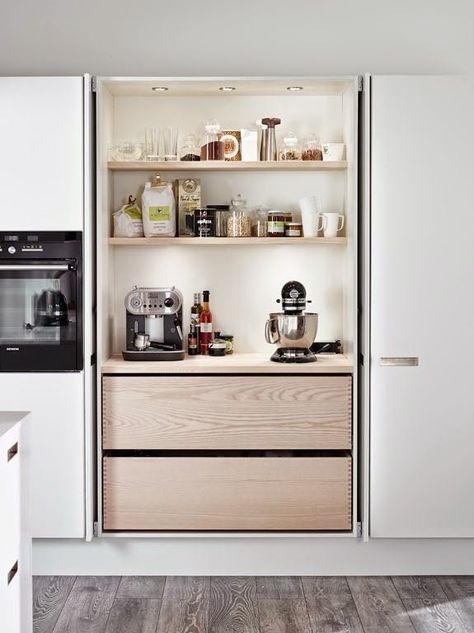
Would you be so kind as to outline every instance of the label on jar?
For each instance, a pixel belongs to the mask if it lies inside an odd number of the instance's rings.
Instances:
[[[200,326],[200,332],[203,333],[212,333],[212,322],[208,323],[201,323]]]
[[[284,235],[285,227],[285,222],[283,221],[270,220],[269,222],[268,220],[268,233],[271,234],[279,234]]]

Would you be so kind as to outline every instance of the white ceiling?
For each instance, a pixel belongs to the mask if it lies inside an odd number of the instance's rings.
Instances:
[[[260,0],[202,0],[195,2],[188,0],[72,0],[0,0],[0,74],[77,74],[159,76],[182,75],[293,75],[356,74],[366,72],[411,73],[474,72],[474,0]]]

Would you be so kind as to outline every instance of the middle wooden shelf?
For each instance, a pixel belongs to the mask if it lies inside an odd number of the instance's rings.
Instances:
[[[213,237],[207,238],[185,237],[128,238],[118,237],[112,237],[108,240],[110,245],[119,246],[167,246],[171,245],[180,246],[215,246],[219,245],[224,246],[231,245],[236,246],[255,245],[259,244],[264,245],[300,245],[344,245],[348,242],[346,237],[327,238],[323,237],[300,238],[288,237]]]

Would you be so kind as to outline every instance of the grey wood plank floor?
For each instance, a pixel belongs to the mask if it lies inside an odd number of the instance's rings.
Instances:
[[[474,633],[474,576],[412,577],[141,577],[83,577],[35,577],[33,585],[34,633],[442,633]]]

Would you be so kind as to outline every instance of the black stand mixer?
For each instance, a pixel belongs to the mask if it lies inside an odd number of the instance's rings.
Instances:
[[[312,302],[306,299],[306,289],[299,281],[288,281],[281,290],[281,298],[276,301],[282,304],[283,312],[270,313],[269,318],[266,323],[265,332],[267,343],[278,344],[278,348],[271,357],[271,361],[286,363],[302,363],[315,362],[317,358],[310,348],[315,339],[318,326],[318,313],[303,313],[307,303]]]

